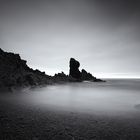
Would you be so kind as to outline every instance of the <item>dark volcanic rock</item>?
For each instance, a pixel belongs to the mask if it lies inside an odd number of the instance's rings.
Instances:
[[[95,77],[90,73],[83,69],[82,69],[81,73],[82,77],[81,76],[82,81],[86,81],[99,82],[105,82],[103,80],[99,79],[98,79]]]
[[[68,75],[67,75],[63,72],[59,73],[58,73],[53,76],[54,81],[68,81]]]
[[[92,75],[92,74],[87,72],[86,70],[82,69],[81,73],[79,70],[80,64],[77,60],[76,60],[73,58],[71,58],[70,61],[70,67],[69,76],[76,79],[78,81],[83,81],[87,80],[88,81],[99,82],[103,82],[103,80],[99,79],[98,79]]]
[[[5,52],[1,49],[0,50],[0,89],[4,87],[10,88],[13,87],[19,87],[23,86],[36,85],[45,84],[49,82],[50,76],[46,75],[45,72],[42,72],[38,70],[34,70],[28,67],[25,60],[22,60],[19,55],[20,54],[17,54]]]
[[[67,75],[63,72],[55,74],[52,78],[54,83],[55,82],[58,83],[63,82],[61,83],[68,82],[77,82],[77,80],[71,76]]]
[[[46,72],[42,72],[36,69],[37,70],[34,70],[27,65],[25,60],[21,59],[19,55],[20,54],[9,53],[11,52],[4,52],[1,48],[0,51],[0,90],[3,89],[7,88],[10,89],[14,87],[19,87],[30,86],[47,84],[58,83],[62,81],[63,82],[75,82],[79,81],[88,80],[98,82],[103,80],[97,79],[85,70],[83,68],[82,72],[79,71],[80,63],[76,60],[73,58],[70,59],[70,64],[69,62],[70,67],[69,76],[65,74],[63,72],[56,74],[53,76],[49,76],[44,73]]]
[[[96,78],[92,75],[92,74],[87,72],[86,70],[82,69],[81,73],[82,77],[82,80],[92,80]]]
[[[81,72],[79,71],[80,63],[73,58],[71,58],[70,61],[70,66],[69,64],[70,68],[69,75],[78,80],[82,79],[81,78]]]

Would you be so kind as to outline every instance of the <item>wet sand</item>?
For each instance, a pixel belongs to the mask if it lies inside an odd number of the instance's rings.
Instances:
[[[140,111],[136,114],[126,116],[112,115],[104,115],[90,114],[82,113],[67,111],[62,111],[47,109],[48,108],[43,109],[38,106],[33,106],[21,103],[20,101],[10,102],[7,100],[0,100],[0,140],[140,140]]]

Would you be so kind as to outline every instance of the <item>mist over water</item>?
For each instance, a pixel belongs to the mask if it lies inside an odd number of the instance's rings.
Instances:
[[[72,83],[62,84],[56,85],[52,85],[41,88],[36,88],[29,90],[24,90],[22,94],[18,94],[18,96],[12,95],[10,95],[14,97],[9,100],[16,102],[14,101],[16,100],[20,101],[19,100],[24,103],[34,106],[34,105],[44,109],[45,108],[54,109],[62,111],[67,111],[78,112],[87,113],[108,114],[112,114],[139,113],[140,111],[140,80],[136,80],[130,79],[132,80],[107,80],[107,82],[96,83],[92,82]]]

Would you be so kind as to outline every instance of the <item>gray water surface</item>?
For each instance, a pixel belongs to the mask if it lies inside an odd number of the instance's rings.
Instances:
[[[140,80],[132,79],[130,80],[107,80],[107,82],[100,82],[96,83],[92,82],[72,83],[62,84],[52,85],[40,88],[26,89],[22,91],[22,94],[18,94],[18,95],[15,94],[10,97],[9,96],[9,100],[16,102],[23,102],[23,103],[37,106],[41,108],[45,108],[69,111],[75,112],[94,113],[114,114],[123,113],[139,113],[140,111]]]
[[[37,105],[44,108],[48,108],[60,110],[65,110],[77,112],[96,113],[126,113],[139,112],[140,110],[140,80],[134,80],[130,79],[132,80],[107,80],[107,82],[98,83],[88,82],[76,83],[72,83],[53,85],[41,88],[24,91],[28,93],[22,95],[22,99],[28,103],[32,104]]]

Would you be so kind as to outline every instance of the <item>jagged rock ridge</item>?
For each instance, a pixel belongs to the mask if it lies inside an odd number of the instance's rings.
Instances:
[[[37,70],[34,70],[27,65],[25,60],[21,59],[22,58],[18,55],[20,54],[15,54],[10,52],[6,52],[1,49],[0,50],[0,89],[7,87],[9,88],[14,87],[32,86],[37,85],[49,84],[63,82],[71,82],[87,80],[94,81],[103,81],[99,79],[97,79],[85,70],[83,69],[80,73],[79,69],[80,63],[76,60],[73,58],[70,59],[70,74],[68,75],[64,74],[64,72],[63,72],[56,74],[53,76],[46,75],[45,72],[42,72],[36,69]]]
[[[25,60],[22,60],[19,55],[20,54],[17,54],[5,52],[1,49],[0,50],[0,87],[8,87],[21,86],[36,85],[47,84],[49,82],[50,76],[46,75],[45,72],[42,72],[38,70],[34,70],[28,67]]]

